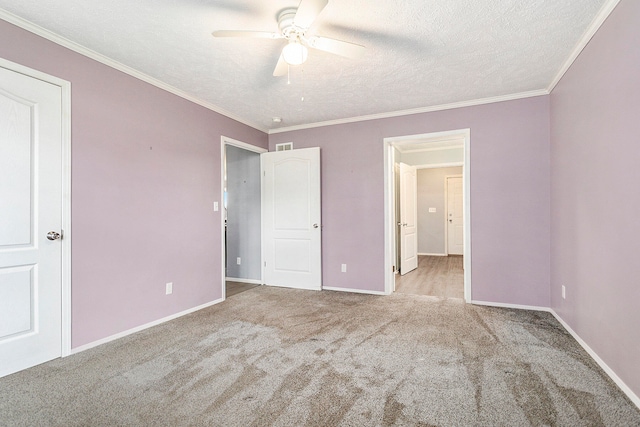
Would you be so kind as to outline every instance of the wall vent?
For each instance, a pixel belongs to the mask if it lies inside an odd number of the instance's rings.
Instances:
[[[292,150],[293,148],[293,143],[291,142],[287,142],[289,143],[284,143],[276,144],[276,151],[285,151]]]

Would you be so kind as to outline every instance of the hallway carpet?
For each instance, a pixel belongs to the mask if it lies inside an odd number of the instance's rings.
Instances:
[[[7,426],[408,426],[640,426],[640,413],[570,335],[547,313],[473,306],[454,300],[409,295],[373,296],[324,291],[320,292],[261,287],[238,294],[225,302],[104,345],[0,379],[0,425]]]

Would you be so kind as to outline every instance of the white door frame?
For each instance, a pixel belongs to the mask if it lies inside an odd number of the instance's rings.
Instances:
[[[415,135],[411,135],[383,138],[384,162],[384,236],[385,253],[384,257],[385,285],[385,294],[391,294],[395,287],[395,280],[393,268],[395,261],[395,217],[394,202],[395,198],[394,179],[394,146],[411,143],[415,144],[416,140],[431,139],[429,140],[441,139],[464,138],[463,189],[464,229],[464,299],[467,303],[471,302],[471,273],[472,259],[471,246],[470,181],[470,129],[456,130]]]
[[[448,178],[463,178],[463,175],[455,174],[453,175],[446,175],[444,181],[445,210],[444,227],[444,231],[445,255],[447,256],[449,255],[448,234],[449,234],[448,229],[449,229],[448,224]],[[464,194],[463,197],[464,200]],[[464,222],[463,225],[464,228]]]
[[[225,160],[226,146],[229,145],[234,146],[249,151],[260,154],[268,152],[269,150],[240,141],[221,135],[221,146],[220,169],[221,173],[220,190],[220,203],[219,207],[221,226],[221,297],[221,301],[226,300],[226,270],[225,241],[225,227],[224,204]],[[262,268],[261,266],[260,281],[262,284]],[[261,253],[260,265],[263,266],[262,255]],[[262,239],[261,241],[261,248],[262,246]]]
[[[0,67],[43,81],[61,88],[62,102],[62,133],[61,137],[62,143],[62,236],[61,242],[62,256],[61,281],[62,286],[61,305],[61,357],[71,355],[71,246],[72,241],[71,226],[71,83],[61,79],[10,61],[0,58]]]

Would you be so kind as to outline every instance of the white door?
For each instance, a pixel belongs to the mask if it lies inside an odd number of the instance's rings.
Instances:
[[[0,67],[0,377],[61,356],[62,247],[60,240],[47,240],[48,232],[62,233],[62,91],[58,86]]]
[[[447,230],[448,254],[453,255],[463,255],[464,245],[463,237],[464,237],[463,228],[463,198],[462,177],[447,177]]]
[[[418,264],[417,245],[417,178],[416,167],[400,163],[400,222],[401,258],[400,273],[403,275],[417,268]]]
[[[262,212],[264,283],[268,285],[317,290],[321,290],[321,221],[320,186],[320,148],[308,148],[303,149],[275,152],[261,154],[262,174]]]

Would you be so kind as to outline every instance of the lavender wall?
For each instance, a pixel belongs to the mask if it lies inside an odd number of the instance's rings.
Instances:
[[[69,81],[72,85],[72,346],[76,347],[217,299],[221,298],[220,212],[213,212],[213,202],[220,199],[220,136],[223,135],[263,147],[267,147],[267,135],[64,48],[0,20],[0,57]],[[170,281],[174,284],[173,295],[165,296],[164,284]]]
[[[322,176],[323,265],[323,286],[378,291],[384,291],[383,138],[390,137],[471,128],[471,164],[472,296],[474,300],[549,307],[549,98],[544,96],[519,100],[451,110],[272,134],[269,138],[270,149],[274,149],[276,143],[293,141],[295,148],[321,146]],[[342,262],[348,265],[347,273],[339,272]]]
[[[640,180],[640,145],[637,138],[640,133],[640,25],[640,1],[622,0],[551,94],[551,196],[551,267],[551,306],[591,348],[599,355],[636,394],[640,396],[640,370],[637,363],[640,352],[640,311],[638,307],[640,300],[640,264],[637,259],[640,249],[640,198],[637,193]],[[566,300],[561,299],[561,285],[566,286]]]

